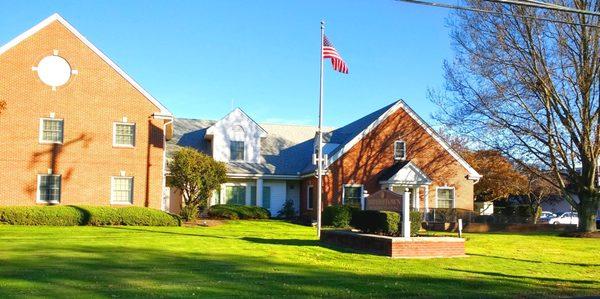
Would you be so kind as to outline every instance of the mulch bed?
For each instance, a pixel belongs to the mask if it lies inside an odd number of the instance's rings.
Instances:
[[[559,236],[567,237],[586,238],[600,238],[600,231],[595,231],[597,232],[569,232],[563,233]]]
[[[199,226],[210,227],[222,225],[226,222],[222,220],[208,219],[198,219],[196,220],[183,223],[182,226],[190,227]]]

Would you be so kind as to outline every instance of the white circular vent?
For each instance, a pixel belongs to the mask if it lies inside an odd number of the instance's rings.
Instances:
[[[39,63],[37,68],[37,72],[39,77],[42,82],[52,87],[58,87],[63,85],[67,83],[70,78],[71,74],[71,68],[68,62],[63,58],[59,56],[54,55],[44,57]]]

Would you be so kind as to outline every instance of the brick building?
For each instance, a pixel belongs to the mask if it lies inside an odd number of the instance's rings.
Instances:
[[[171,113],[59,15],[55,14],[40,23],[0,48],[0,99],[6,103],[5,110],[0,112],[0,170],[0,205],[71,204],[144,206],[159,209],[163,200],[165,140],[172,119]]]

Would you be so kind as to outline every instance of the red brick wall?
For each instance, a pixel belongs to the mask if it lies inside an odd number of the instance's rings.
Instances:
[[[160,208],[162,188],[163,121],[152,119],[151,115],[160,110],[60,23],[55,21],[0,56],[0,98],[6,102],[6,109],[0,115],[0,205],[35,205],[37,174],[46,174],[49,168],[62,176],[62,193],[61,204],[77,204],[108,205],[110,198],[110,176],[119,176],[121,169],[134,178],[134,205]],[[42,82],[32,69],[45,56],[52,55],[53,50],[58,50],[60,56],[66,59],[79,74],[73,75],[68,83],[54,91]],[[49,116],[53,112],[59,118],[64,119],[64,144],[56,146],[38,143],[40,118]],[[123,117],[136,124],[136,148],[116,148],[112,146],[113,122],[121,121]]]
[[[429,186],[429,196],[428,201],[430,209],[435,207],[435,200],[436,186],[448,186],[455,187],[455,208],[473,210],[473,181],[467,179],[468,171],[457,161],[414,120],[408,113],[401,108],[386,119],[341,157],[329,167],[329,174],[324,177],[324,206],[341,203],[343,184],[363,184],[365,189],[371,194],[381,189],[378,179],[382,172],[395,163],[393,153],[395,140],[402,140],[406,141],[407,158],[423,171],[433,180],[433,184]],[[304,180],[301,197],[302,207],[306,208],[306,186],[311,183],[316,186],[316,180],[313,176]],[[420,189],[420,207],[424,207],[424,192]]]

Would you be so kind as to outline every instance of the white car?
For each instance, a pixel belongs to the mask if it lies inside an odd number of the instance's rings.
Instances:
[[[557,217],[550,219],[548,223],[551,224],[578,224],[579,221],[577,212],[566,212],[561,215]]]

